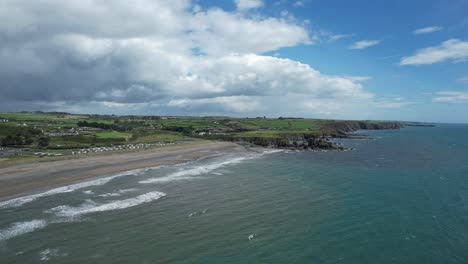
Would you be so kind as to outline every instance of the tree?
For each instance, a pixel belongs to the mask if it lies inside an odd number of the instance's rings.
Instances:
[[[24,135],[23,139],[25,140],[22,142],[24,145],[29,145],[33,143],[35,141],[28,135]]]
[[[47,147],[50,143],[50,138],[48,137],[40,137],[38,141],[38,145],[41,147]]]
[[[15,144],[15,140],[12,135],[7,135],[4,139],[3,137],[1,144],[6,147],[6,146],[10,146]]]

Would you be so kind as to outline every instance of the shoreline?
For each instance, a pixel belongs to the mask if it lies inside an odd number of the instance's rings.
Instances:
[[[207,143],[192,145],[182,145],[165,147],[126,153],[111,153],[107,155],[92,156],[75,159],[70,159],[54,161],[29,163],[17,165],[8,166],[0,168],[0,201],[4,201],[24,196],[42,192],[61,187],[128,171],[165,165],[173,165],[192,161],[210,156],[224,151],[235,152],[233,151],[244,152],[249,150],[239,144],[228,142],[207,142]]]
[[[211,141],[195,144],[185,144],[168,146],[128,152],[117,152],[66,159],[46,161],[38,161],[9,165],[0,167],[0,202],[38,193],[65,186],[129,171],[166,165],[175,165],[192,161],[218,154],[229,152],[256,152],[255,148],[271,148],[281,150],[330,151],[350,151],[344,146],[327,140],[319,139],[319,143],[326,143],[325,148],[315,148],[309,149],[272,146],[259,146],[250,142],[222,141]],[[332,137],[332,139],[344,138],[351,139],[371,139],[366,135],[353,135],[357,132],[367,130],[358,130],[347,132],[345,137]]]

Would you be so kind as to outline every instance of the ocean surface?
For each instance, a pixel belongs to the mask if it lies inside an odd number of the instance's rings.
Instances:
[[[228,153],[180,165],[143,169],[110,176],[0,203],[0,263],[239,263],[349,263],[358,264],[413,263],[468,263],[468,125],[439,125],[435,127],[409,127],[401,130],[371,131],[362,132],[371,136],[371,140],[340,140],[344,144],[355,149],[347,152],[299,152],[293,151],[254,153],[239,155]]]

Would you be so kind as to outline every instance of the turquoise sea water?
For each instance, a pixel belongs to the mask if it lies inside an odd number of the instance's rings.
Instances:
[[[365,131],[374,138],[370,140],[344,140],[344,144],[356,150],[345,152],[286,152],[240,156],[225,154],[182,165],[135,171],[87,182],[0,204],[0,263],[357,263],[468,263],[468,125],[440,125],[433,128],[411,127],[396,131]]]

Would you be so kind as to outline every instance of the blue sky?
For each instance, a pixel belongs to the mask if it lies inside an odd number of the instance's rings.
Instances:
[[[123,1],[95,1],[68,3],[51,0],[33,2],[8,0],[0,5],[0,15],[5,18],[0,28],[0,88],[3,92],[0,102],[0,111],[29,110],[57,110],[85,113],[253,116],[294,116],[343,119],[381,119],[468,123],[468,0],[432,1],[330,1],[307,0],[298,1],[226,0],[220,1],[186,0],[162,1],[142,0],[131,3]],[[43,11],[53,9],[44,17]]]
[[[302,1],[301,7],[296,7],[288,1],[288,10],[298,18],[310,21],[309,31],[317,30],[337,34],[350,35],[337,41],[283,49],[278,52],[283,56],[309,64],[326,73],[340,75],[359,75],[373,77],[366,83],[366,87],[382,97],[398,97],[415,104],[390,111],[395,113],[381,113],[383,118],[402,118],[409,117],[416,120],[430,120],[455,122],[459,121],[467,122],[468,102],[432,103],[433,94],[438,91],[453,90],[468,91],[468,84],[458,80],[468,75],[468,64],[464,62],[445,62],[416,66],[400,66],[401,58],[412,54],[418,49],[438,45],[442,42],[453,38],[468,40],[468,1],[312,1]],[[380,44],[361,50],[355,50],[347,48],[353,43],[362,39],[380,40]],[[414,34],[414,30],[427,27],[440,27],[439,31],[423,34]],[[278,12],[278,8],[272,5],[267,12]]]
[[[266,54],[292,59],[306,63],[328,74],[366,76],[372,77],[366,83],[366,87],[382,97],[395,97],[412,103],[404,107],[388,110],[381,113],[382,118],[409,119],[444,122],[468,122],[468,101],[462,102],[433,103],[434,92],[450,90],[468,91],[468,81],[464,82],[460,80],[468,76],[468,63],[451,61],[419,66],[400,66],[400,58],[412,55],[418,49],[435,46],[449,39],[468,40],[468,1],[381,1],[363,0],[347,1],[333,0],[327,1],[305,0],[303,1],[264,1],[265,5],[258,11],[267,15],[281,17],[282,12],[286,11],[297,19],[306,22],[306,29],[317,34],[344,35],[341,39],[334,41],[323,40],[313,45],[302,45],[280,49]],[[359,40],[379,40],[380,44],[364,49],[349,49],[350,45]],[[433,32],[414,34],[415,30],[430,27],[439,27]],[[225,9],[235,9],[235,5],[230,1],[222,1]],[[220,2],[218,1],[201,1],[207,6]]]

